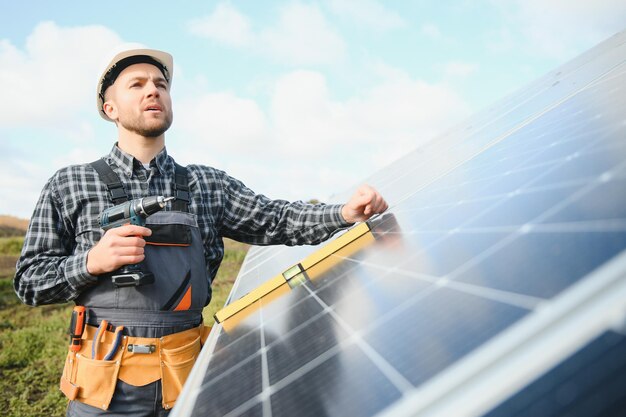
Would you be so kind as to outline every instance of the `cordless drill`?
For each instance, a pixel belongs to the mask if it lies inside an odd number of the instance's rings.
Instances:
[[[106,231],[113,228],[128,224],[141,226],[145,226],[147,217],[163,209],[168,201],[174,200],[174,197],[152,196],[135,199],[107,209],[101,213],[99,220],[101,228]],[[112,273],[111,278],[114,285],[118,287],[124,287],[145,285],[154,283],[154,275],[141,264],[135,264],[125,265]]]

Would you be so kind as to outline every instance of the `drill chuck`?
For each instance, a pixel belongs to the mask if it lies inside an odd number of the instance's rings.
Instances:
[[[168,201],[174,200],[174,197],[151,196],[136,200],[132,200],[136,202],[135,213],[145,218],[163,209]]]

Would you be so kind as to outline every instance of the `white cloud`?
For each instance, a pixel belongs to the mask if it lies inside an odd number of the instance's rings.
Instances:
[[[332,64],[343,58],[345,51],[345,43],[338,33],[333,29],[317,6],[296,3],[288,5],[282,9],[279,22],[276,26],[264,29],[259,35],[261,49],[266,51],[281,62],[289,62],[295,65],[305,65]]]
[[[323,198],[346,187],[431,139],[467,114],[468,110],[462,99],[445,85],[434,85],[412,78],[401,70],[387,68],[379,71],[383,78],[379,82],[357,95],[340,100],[334,98],[325,78],[320,72],[299,70],[285,74],[276,80],[270,94],[271,106],[265,111],[253,100],[230,93],[208,93],[199,98],[184,100],[175,108],[174,130],[179,148],[189,149],[187,154],[177,153],[183,162],[203,162],[223,169],[246,182],[256,191],[267,193],[272,197],[291,198]]]
[[[46,180],[52,173],[46,171],[47,167],[44,167],[26,156],[11,148],[2,146],[0,150],[0,214],[9,214],[23,218],[30,218],[34,206],[38,198],[40,191]]]
[[[232,5],[225,3],[217,5],[212,15],[192,20],[188,24],[189,31],[193,34],[211,39],[224,44],[241,47],[250,45],[253,40],[253,35],[249,19],[238,11]]]
[[[328,0],[330,10],[339,15],[347,16],[362,24],[378,30],[387,30],[401,28],[406,26],[406,21],[398,14],[386,8],[380,2],[373,0]]]
[[[324,65],[336,63],[344,57],[346,47],[344,41],[328,22],[321,10],[317,6],[298,3],[293,3],[285,6],[279,11],[279,18],[277,22],[255,31],[251,29],[248,18],[230,5],[218,5],[215,11],[209,16],[188,22],[188,28],[194,34],[212,39],[228,46],[243,47],[281,63],[295,66],[304,65]],[[234,24],[232,28],[227,25]]]
[[[410,76],[401,69],[386,67],[374,73],[377,81],[350,97],[338,99],[329,87],[325,75],[316,71],[293,71],[272,80],[268,100],[271,104],[267,109],[253,99],[227,91],[185,91],[185,95],[178,98],[174,108],[174,127],[168,134],[168,148],[176,149],[174,156],[182,163],[208,163],[224,169],[254,185],[256,190],[284,198],[322,198],[345,187],[430,139],[468,112],[463,100],[446,86],[429,84]],[[26,200],[37,196],[44,180],[54,171],[51,167],[92,160],[102,153],[98,151],[97,136],[90,124],[84,122],[83,110],[95,115],[93,89],[84,87],[94,85],[101,68],[102,55],[121,42],[115,33],[104,27],[63,28],[50,22],[37,25],[23,50],[6,41],[0,41],[0,86],[10,99],[0,105],[0,126],[5,128],[30,126],[52,128],[56,137],[64,136],[64,143],[53,143],[59,150],[37,169],[28,164],[29,158],[18,158],[3,165],[0,174],[15,172],[19,167],[30,169],[31,179],[17,187],[3,183],[2,192],[15,193],[19,187],[27,187]],[[251,35],[256,39],[249,47],[290,63],[317,64],[343,59],[345,45],[316,5],[292,4],[281,10],[280,20],[271,27],[262,28]],[[0,212],[17,213],[0,204]],[[17,201],[7,198],[0,194],[0,201]],[[71,132],[66,129],[67,123],[73,127]]]
[[[68,149],[60,155],[53,159],[53,164],[57,167],[62,167],[74,164],[83,164],[90,161],[93,161],[102,156],[102,152],[98,152],[97,146],[93,143],[84,143],[79,147]]]
[[[54,171],[62,166],[96,159],[101,154],[102,144],[97,139],[96,128],[91,121],[98,120],[95,104],[96,82],[104,64],[103,57],[122,41],[115,32],[102,26],[61,27],[53,22],[42,22],[37,25],[27,38],[24,47],[18,47],[8,40],[0,40],[0,89],[2,96],[0,103],[0,128],[3,137],[0,144],[0,213],[9,213],[24,217],[30,216],[41,188]]]
[[[262,139],[267,138],[267,121],[265,115],[256,102],[250,99],[238,97],[229,92],[215,92],[181,99],[174,108],[174,129],[185,133],[185,146],[191,148],[200,153],[210,154],[216,151],[231,154],[237,154],[243,147],[250,153],[262,146]]]
[[[431,139],[436,134],[443,131],[468,113],[467,107],[461,98],[451,89],[445,85],[429,84],[423,81],[410,78],[409,75],[386,80],[366,92],[364,96],[351,100],[350,109],[352,125],[361,130],[361,137],[367,139],[371,147],[367,150],[373,155],[380,153],[388,153],[389,161],[400,156]]]
[[[63,28],[52,22],[44,22],[37,25],[32,33],[28,36],[24,50],[19,49],[7,40],[0,40],[0,89],[3,93],[3,98],[0,102],[0,123],[3,127],[36,126],[60,126],[76,120],[79,111],[83,111],[91,103],[95,103],[95,87],[102,56],[121,40],[113,31],[101,26],[90,26]],[[93,89],[85,88],[93,85]]]
[[[513,0],[508,2],[500,4],[508,20],[512,19],[520,23],[523,33],[531,43],[533,49],[537,50],[544,54],[562,59],[571,57],[592,46],[619,31],[623,30],[626,19],[626,3],[622,0],[596,0],[592,1],[576,0]]]
[[[271,117],[273,125],[273,132],[282,152],[293,156],[302,155],[319,157],[324,154],[333,151],[333,144],[340,143],[341,139],[345,137],[345,104],[332,101],[323,75],[313,71],[295,71],[283,77],[277,81],[272,98],[271,111]]]
[[[478,69],[478,64],[462,61],[450,61],[444,65],[443,70],[444,76],[449,77],[464,78],[475,73]]]
[[[320,73],[309,71],[296,71],[278,80],[272,102],[272,121],[281,150],[302,149],[309,155],[326,156],[329,149],[343,152],[356,150],[364,155],[382,152],[389,147],[406,147],[413,148],[447,126],[450,120],[466,114],[467,110],[462,100],[451,90],[445,86],[428,84],[422,81],[413,79],[399,71],[388,71],[396,76],[387,78],[356,96],[343,101],[336,101],[331,98],[325,79]]]

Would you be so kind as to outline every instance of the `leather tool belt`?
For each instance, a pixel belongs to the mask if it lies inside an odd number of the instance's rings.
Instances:
[[[162,383],[162,405],[164,409],[172,408],[199,354],[201,348],[211,328],[201,325],[195,328],[158,338],[148,338],[124,336],[119,337],[112,325],[105,329],[87,325],[82,336],[81,349],[76,352],[69,351],[66,360],[60,384],[61,391],[71,400],[76,400],[104,410],[108,409],[118,379],[134,386],[143,386],[161,379]]]

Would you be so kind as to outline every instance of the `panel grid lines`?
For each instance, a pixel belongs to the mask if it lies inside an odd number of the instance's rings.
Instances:
[[[440,398],[460,401],[464,392],[480,392],[492,367],[504,375],[521,375],[527,368],[546,373],[557,359],[569,353],[557,347],[587,342],[591,329],[578,327],[581,316],[604,326],[625,322],[626,305],[604,271],[611,271],[614,281],[623,272],[626,241],[626,41],[626,31],[461,124],[366,180],[381,191],[389,203],[390,210],[369,220],[370,232],[318,263],[253,306],[235,320],[218,327],[204,379],[197,389],[198,413],[208,410],[210,415],[270,417],[297,415],[302,417],[393,414],[411,415],[438,409]],[[237,298],[313,253],[317,248],[252,249],[230,297]],[[521,388],[506,378],[492,391],[483,393],[468,413],[460,402],[443,408],[476,417]],[[542,346],[536,363],[516,363],[514,352],[527,352],[531,359],[533,346]],[[570,332],[551,334],[552,318],[562,317]],[[591,319],[583,309],[593,305],[595,312]],[[606,369],[597,369],[598,374],[615,379]],[[612,296],[612,308],[598,296]],[[598,395],[611,391],[599,385]]]
[[[480,151],[472,154],[471,157],[461,162],[452,169],[446,171],[436,178],[432,178],[431,183],[448,174],[466,162],[471,160],[473,158],[482,153],[487,149],[501,142],[509,136],[546,114],[551,110],[555,108],[558,104],[563,103],[575,96],[585,88],[578,90],[548,107],[542,111],[519,124],[509,131],[490,142],[488,146],[483,147]],[[398,199],[398,205],[417,193],[423,190],[423,188],[419,188]],[[401,179],[397,177],[395,181],[399,181]]]
[[[530,310],[533,310],[545,302],[545,299],[507,291],[460,282],[454,281],[447,276],[438,277],[403,269],[401,265],[397,266],[392,270],[382,265],[371,262],[363,261],[359,261],[345,257],[341,259],[347,262],[353,262],[363,266],[381,270],[385,272],[380,278],[384,279],[385,275],[398,274],[417,279],[426,283],[433,284],[433,288],[440,287],[446,287],[458,291],[478,296],[488,300],[495,301]],[[423,294],[415,294],[416,299],[422,298]],[[414,302],[410,297],[406,301],[410,303]]]
[[[401,393],[404,393],[413,388],[412,384],[408,381],[392,366],[361,338],[358,332],[354,331],[338,314],[334,312],[332,308],[325,303],[312,291],[306,285],[305,287],[316,300],[338,323],[349,334],[352,341],[363,350],[366,355]]]

